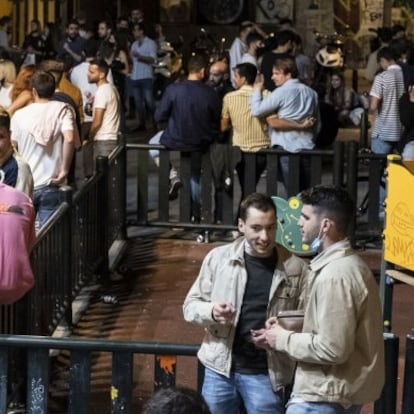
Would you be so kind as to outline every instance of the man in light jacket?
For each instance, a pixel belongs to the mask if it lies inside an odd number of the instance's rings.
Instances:
[[[213,249],[204,260],[198,277],[189,291],[183,306],[185,320],[205,327],[205,336],[197,357],[206,368],[202,393],[213,414],[239,413],[239,405],[243,404],[248,414],[284,414],[284,395],[285,387],[292,383],[295,362],[284,355],[276,352],[259,349],[253,343],[253,336],[262,334],[266,317],[277,315],[278,311],[296,309],[300,307],[302,302],[300,297],[307,273],[307,267],[304,261],[293,255],[283,247],[274,243],[277,223],[275,206],[270,198],[258,193],[252,193],[243,200],[240,207],[239,231],[245,235],[230,244]]]
[[[298,223],[302,233],[302,240],[320,252],[310,263],[311,272],[305,294],[305,313],[303,331],[298,333],[284,329],[278,324],[277,318],[270,318],[266,323],[268,329],[265,334],[255,338],[256,345],[263,345],[265,349],[274,349],[297,361],[293,390],[286,414],[320,413],[325,414],[358,414],[363,404],[379,399],[384,383],[384,362],[381,308],[378,287],[370,270],[364,261],[352,250],[350,243],[346,237],[347,227],[354,213],[354,204],[346,191],[338,187],[318,186],[302,193],[301,197],[303,204],[301,215]]]

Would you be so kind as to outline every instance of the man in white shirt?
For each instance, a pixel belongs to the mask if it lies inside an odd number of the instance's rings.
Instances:
[[[253,29],[253,23],[249,21],[244,21],[246,22],[242,22],[239,28],[239,36],[236,37],[232,43],[229,53],[230,67],[230,72],[231,80],[233,87],[237,87],[236,86],[232,70],[237,64],[241,63],[242,58],[245,53],[247,53],[247,47],[246,40],[248,35]]]
[[[250,21],[245,21],[240,24],[239,29],[239,36],[235,38],[231,46],[229,53],[230,67],[230,72],[232,85],[235,89],[237,86],[234,79],[233,68],[240,63],[242,63],[242,58],[244,54],[248,52],[247,37],[250,33],[255,32],[259,34],[264,40],[268,37],[266,33],[256,24]]]
[[[36,71],[32,77],[31,84],[35,102],[17,110],[11,120],[11,133],[12,141],[22,157],[27,161],[32,172],[34,183],[34,195],[33,200],[37,215],[37,222],[40,227],[60,204],[61,200],[59,189],[60,185],[65,184],[70,167],[74,151],[74,136],[76,129],[75,113],[71,107],[64,103],[50,100],[55,91],[55,79],[50,73],[42,71]]]
[[[77,65],[71,70],[70,81],[81,91],[84,114],[84,120],[81,127],[81,139],[84,143],[83,154],[83,165],[85,177],[92,175],[93,171],[93,167],[90,162],[88,164],[88,155],[90,160],[91,153],[85,156],[85,154],[91,146],[87,145],[90,129],[92,122],[92,113],[95,96],[97,89],[97,85],[88,81],[89,63],[94,60],[97,52],[96,46],[90,46],[85,49],[85,60]],[[109,70],[107,79],[110,84],[114,84],[111,70]]]
[[[115,87],[109,83],[107,77],[109,70],[108,64],[103,60],[94,60],[89,63],[88,76],[88,82],[97,85],[97,89],[94,97],[93,108],[92,122],[88,138],[88,145],[91,151],[86,151],[84,156],[88,158],[89,165],[93,168],[91,156],[94,158],[98,156],[108,156],[115,147],[117,143],[120,124],[120,100],[119,95]]]
[[[264,47],[263,37],[259,33],[253,32],[248,35],[246,40],[247,46],[247,52],[243,54],[242,58],[240,63],[251,63],[256,66],[257,70],[259,68],[258,59],[258,50]],[[234,70],[234,67],[231,69]]]

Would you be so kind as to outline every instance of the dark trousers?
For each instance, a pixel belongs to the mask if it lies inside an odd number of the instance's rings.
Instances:
[[[246,174],[251,174],[251,171],[246,170],[246,153],[240,150],[235,149],[235,167],[238,177],[241,189],[241,194],[240,203],[246,196],[247,196],[244,183]],[[256,168],[254,172],[255,176],[255,184],[257,184],[261,176],[266,167],[266,154],[256,153]],[[239,202],[239,206],[236,217],[236,223],[237,225],[240,209],[240,204]]]

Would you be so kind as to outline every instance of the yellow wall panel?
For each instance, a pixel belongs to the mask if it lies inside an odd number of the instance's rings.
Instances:
[[[7,0],[0,0],[0,17],[3,16],[8,15],[10,16],[12,12],[13,5],[11,1]]]
[[[384,254],[385,260],[410,270],[414,270],[414,176],[412,166],[407,163],[407,165],[394,163],[390,163],[387,169],[388,174],[387,178],[388,182],[387,188],[386,211],[386,225],[385,229]]]

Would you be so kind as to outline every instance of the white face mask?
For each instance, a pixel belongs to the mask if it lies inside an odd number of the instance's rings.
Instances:
[[[319,252],[321,247],[321,245],[325,236],[322,231],[322,224],[321,226],[318,235],[312,242],[310,246],[311,250]]]

